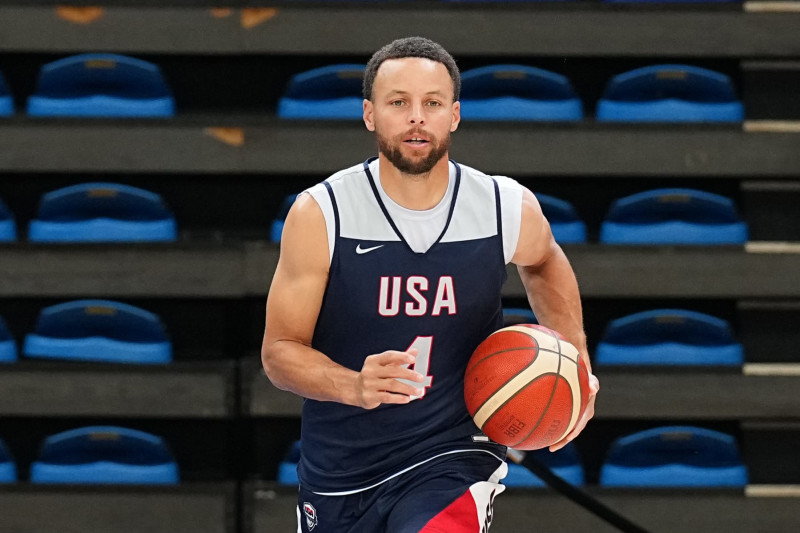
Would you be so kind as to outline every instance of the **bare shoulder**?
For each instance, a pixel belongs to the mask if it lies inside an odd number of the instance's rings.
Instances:
[[[323,213],[312,196],[306,193],[300,194],[287,215],[280,244],[280,254],[268,294],[265,331],[262,354],[278,341],[289,340],[305,344],[310,344],[318,311],[324,294],[329,268],[327,238]]]
[[[531,190],[521,185],[520,186],[522,190],[523,208],[523,216],[531,217],[537,220],[531,220],[536,221],[541,218],[543,218],[542,210],[537,198]]]
[[[317,267],[325,266],[326,271],[329,263],[328,242],[325,217],[318,203],[311,194],[304,192],[298,196],[286,217],[281,240],[281,262],[288,263],[295,269],[299,264]]]
[[[312,222],[317,219],[324,224],[324,219],[322,211],[317,202],[309,192],[305,191],[297,196],[287,215],[287,222],[291,219],[303,222]]]

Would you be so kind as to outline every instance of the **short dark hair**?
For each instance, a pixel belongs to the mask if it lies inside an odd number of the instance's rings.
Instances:
[[[443,64],[446,68],[453,82],[454,96],[454,101],[459,100],[461,83],[460,73],[454,59],[440,44],[423,37],[408,37],[406,38],[398,39],[384,46],[373,55],[367,64],[364,76],[362,93],[365,99],[371,100],[375,78],[380,65],[387,60],[413,57],[428,59]]]

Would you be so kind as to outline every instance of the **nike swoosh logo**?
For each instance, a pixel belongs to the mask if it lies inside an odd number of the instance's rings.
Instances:
[[[385,245],[380,245],[368,248],[361,248],[361,245],[359,244],[356,249],[356,253],[360,255],[363,254],[370,252],[379,248],[383,247]]]

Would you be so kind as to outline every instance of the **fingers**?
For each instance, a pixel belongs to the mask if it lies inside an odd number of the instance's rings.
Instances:
[[[382,366],[393,365],[409,365],[414,363],[417,353],[416,348],[408,351],[398,351],[392,350],[368,356],[365,360],[365,366],[368,364],[373,364]]]
[[[359,394],[362,399],[362,407],[372,409],[383,403],[398,404],[408,403],[415,397],[419,397],[423,389],[421,385],[424,381],[424,377],[407,367],[414,363],[417,353],[416,348],[407,352],[395,351],[387,351],[379,354],[371,355],[366,358],[358,379]]]
[[[391,351],[367,357],[362,370],[362,374],[367,374],[370,378],[385,379],[401,379],[413,382],[422,383],[425,377],[407,367],[415,362],[416,350],[412,350],[412,352],[403,352]]]
[[[554,452],[564,447],[569,443],[576,438],[585,427],[592,415],[586,416],[589,410],[587,407],[587,410],[578,422],[575,427],[565,438],[549,447],[549,451]]]
[[[591,392],[592,395],[596,395],[599,390],[600,390],[600,386],[598,378],[593,374],[589,373],[589,385]]]
[[[419,397],[424,389],[398,380],[393,378],[387,379],[363,379],[359,378],[361,382],[360,388],[361,406],[368,409],[372,409],[378,407],[381,403],[400,404],[404,404],[409,402],[415,398]]]
[[[415,381],[405,379],[393,378],[388,378],[386,379],[382,379],[378,386],[378,391],[383,391],[392,393],[398,395],[415,396],[419,396],[423,389],[421,385],[417,385]]]
[[[407,404],[413,400],[413,395],[401,394],[394,393],[388,392],[380,392],[375,396],[378,402],[376,406],[382,404]]]
[[[584,428],[593,414],[593,409],[591,414],[587,417],[587,413],[590,411],[588,407],[587,410],[570,433],[565,438],[549,447],[550,452],[554,452],[564,447],[578,436]]]
[[[594,415],[594,407],[596,395],[600,388],[598,379],[593,374],[589,374],[590,398],[585,411],[572,430],[565,438],[549,447],[549,451],[554,452],[564,447],[578,436],[583,430]]]

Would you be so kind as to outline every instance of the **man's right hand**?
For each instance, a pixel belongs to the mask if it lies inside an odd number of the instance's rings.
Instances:
[[[356,381],[356,396],[359,400],[359,405],[366,409],[373,409],[382,404],[406,404],[410,402],[413,396],[419,396],[423,388],[424,376],[410,369],[414,363],[417,353],[417,349],[412,349],[407,352],[390,350],[382,353],[368,356],[365,361]],[[420,388],[399,381],[399,378],[420,384]]]

